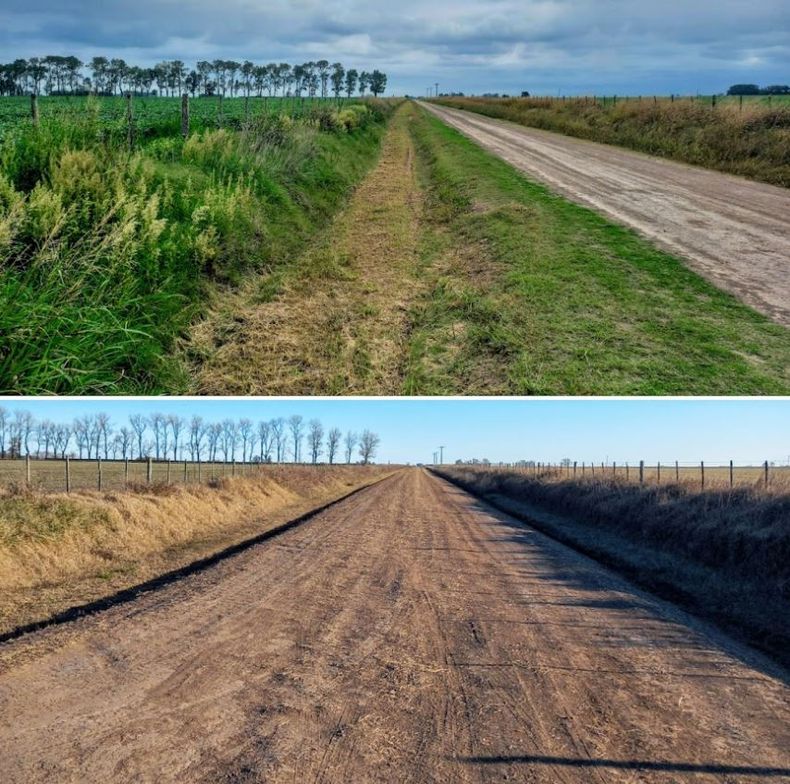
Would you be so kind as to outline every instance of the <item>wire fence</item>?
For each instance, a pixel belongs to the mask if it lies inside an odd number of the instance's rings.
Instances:
[[[733,461],[718,463],[707,463],[703,461],[693,463],[676,461],[649,463],[641,460],[632,462],[591,462],[566,460],[560,463],[532,462],[464,465],[483,471],[499,471],[504,469],[543,479],[565,478],[570,479],[607,479],[653,485],[670,483],[692,485],[702,488],[753,487],[773,488],[782,491],[790,491],[790,466],[778,466],[768,460],[756,465],[736,465]]]
[[[59,459],[39,459],[31,457],[0,459],[0,489],[27,488],[42,492],[67,492],[83,490],[122,490],[130,486],[190,484],[209,484],[223,478],[252,476],[287,464],[231,461],[223,462],[200,462],[163,460]],[[327,464],[289,464],[289,468],[301,467],[307,470],[320,469]]]

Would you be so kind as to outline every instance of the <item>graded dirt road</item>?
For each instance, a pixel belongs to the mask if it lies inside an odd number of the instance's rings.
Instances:
[[[645,594],[603,568],[421,470],[409,468],[365,490],[276,539],[127,605],[0,646],[0,779],[4,782],[493,782],[746,782],[790,780],[790,693],[785,672],[676,609]]]
[[[668,251],[687,260],[690,267],[716,285],[781,324],[790,325],[790,190],[609,146],[422,102],[421,106],[484,147],[559,194],[634,229]]]

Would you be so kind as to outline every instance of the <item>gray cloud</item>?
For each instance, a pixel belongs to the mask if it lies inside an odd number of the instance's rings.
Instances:
[[[320,56],[362,66],[380,65],[390,73],[390,87],[399,92],[422,92],[425,84],[438,80],[446,89],[557,92],[612,91],[638,93],[721,89],[733,81],[790,82],[790,4],[785,0],[665,0],[661,4],[634,0],[435,0],[430,4],[416,0],[290,0],[29,0],[3,0],[0,9],[0,59],[56,53],[74,53],[84,59],[100,53],[146,64],[168,56],[187,60],[221,57],[262,61],[312,59]]]

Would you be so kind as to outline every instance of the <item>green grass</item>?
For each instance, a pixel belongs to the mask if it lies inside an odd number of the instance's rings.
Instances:
[[[184,142],[177,131],[138,136],[134,149],[128,150],[125,136],[112,134],[98,111],[42,119],[40,127],[19,126],[0,143],[0,364],[0,393],[33,393],[109,394],[180,392],[189,386],[182,363],[174,358],[175,347],[218,286],[232,285],[255,271],[272,271],[290,263],[307,242],[325,226],[375,159],[390,106],[375,101],[366,111],[349,107],[338,113],[318,108],[296,118],[274,112],[259,114],[239,130],[204,129]]]
[[[424,181],[429,191],[431,227],[423,242],[424,264],[435,273],[434,285],[415,310],[408,392],[416,394],[561,394],[576,395],[787,394],[790,389],[790,332],[713,287],[673,257],[653,247],[635,233],[552,194],[423,111],[413,125]]]

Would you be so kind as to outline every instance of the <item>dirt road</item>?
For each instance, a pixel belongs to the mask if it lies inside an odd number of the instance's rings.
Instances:
[[[158,592],[81,621],[24,638],[0,648],[0,775],[2,782],[460,782],[504,780],[538,782],[745,782],[790,780],[790,693],[786,676],[757,655],[628,584],[591,561],[504,516],[420,469],[404,470],[277,538]]]
[[[503,159],[560,194],[636,230],[670,252],[686,259],[690,267],[719,287],[727,291],[779,323],[790,325],[790,190],[764,184],[615,147],[577,139],[455,109],[422,103],[423,107]]]

